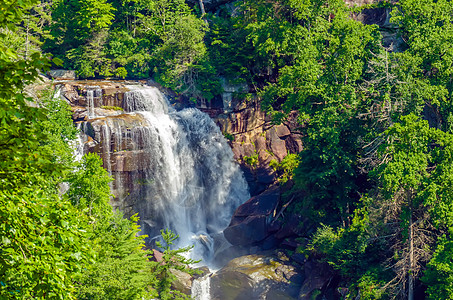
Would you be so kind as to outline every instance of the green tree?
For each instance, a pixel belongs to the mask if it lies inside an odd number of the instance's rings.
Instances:
[[[422,279],[427,286],[427,293],[428,299],[434,299],[438,300],[445,299],[453,299],[453,291],[452,287],[453,277],[453,265],[451,259],[453,251],[453,245],[451,239],[444,235],[439,238],[437,247],[429,263]]]
[[[364,299],[381,299],[385,294],[385,290],[381,288],[388,282],[388,273],[380,264],[380,254],[385,251],[386,244],[379,239],[376,239],[372,223],[365,208],[356,210],[350,226],[347,229],[340,227],[335,230],[330,226],[321,225],[314,234],[310,243],[307,248],[311,253],[319,257],[333,267],[341,276],[342,280],[342,284],[349,285],[349,293],[347,299],[357,297],[360,293],[360,297]]]
[[[264,56],[275,52],[274,74],[278,74],[278,79],[266,85],[259,93],[262,99],[262,106],[278,122],[283,121],[288,113],[294,110],[299,111],[299,120],[304,133],[304,150],[300,155],[301,161],[294,177],[297,187],[307,192],[304,202],[297,204],[310,214],[314,219],[346,225],[355,205],[358,200],[356,181],[358,174],[357,162],[362,150],[358,138],[366,133],[366,123],[357,116],[363,108],[362,103],[361,88],[362,80],[373,52],[378,51],[380,35],[373,26],[366,26],[349,18],[349,11],[342,1],[283,1],[278,6],[275,2],[266,10],[259,5],[251,16],[269,21],[274,14],[283,19],[276,28],[282,32],[269,32],[265,37],[261,37],[262,32],[257,27],[253,33],[255,47],[263,47]]]
[[[189,251],[194,247],[185,247],[177,249],[171,249],[174,242],[179,236],[167,229],[165,230],[161,230],[161,234],[163,239],[163,243],[157,241],[157,246],[163,250],[163,260],[160,262],[152,262],[153,273],[157,276],[158,280],[154,282],[153,286],[162,300],[175,299],[190,299],[190,297],[176,290],[172,289],[172,284],[176,278],[172,270],[178,270],[192,275],[198,272],[188,266],[199,261],[186,258],[181,254]]]
[[[397,9],[393,10],[392,22],[400,26],[401,33],[407,45],[407,50],[397,55],[397,59],[400,61],[399,76],[401,80],[408,83],[402,86],[403,97],[410,99],[413,105],[418,105],[419,112],[425,105],[442,115],[444,130],[450,130],[452,117],[450,100],[453,90],[452,75],[453,51],[450,46],[453,41],[453,27],[452,23],[453,7],[451,0],[434,1],[430,0],[417,1],[411,0],[403,0],[397,2]]]
[[[73,299],[74,288],[70,274],[78,273],[91,254],[82,230],[85,219],[66,201],[59,196],[55,182],[48,179],[61,177],[64,173],[65,167],[56,160],[52,151],[40,145],[50,135],[42,123],[47,119],[45,110],[28,104],[33,100],[25,97],[23,92],[26,84],[32,83],[38,77],[38,72],[47,66],[47,61],[37,53],[25,58],[17,53],[14,49],[0,44],[0,130],[1,146],[0,155],[1,159],[0,168],[0,231],[1,241],[0,264],[1,298],[16,299],[32,298],[41,299]],[[0,27],[15,31],[15,25],[23,18],[25,11],[34,5],[36,1],[9,1],[0,3]]]
[[[157,0],[146,2],[142,2],[147,12],[138,16],[140,29],[146,37],[154,42],[150,64],[156,80],[182,94],[202,98],[206,95],[197,84],[197,79],[200,74],[206,73],[209,69],[208,64],[203,63],[206,59],[206,47],[204,42],[204,38],[207,27],[205,21],[195,15],[183,0],[173,0],[169,1]]]
[[[52,6],[52,15],[53,21],[50,27],[51,39],[47,39],[43,49],[50,52],[65,61],[65,66],[71,68],[75,68],[81,77],[93,77],[97,75],[101,75],[108,76],[112,75],[110,68],[110,61],[106,56],[103,46],[107,43],[108,30],[113,21],[115,8],[104,0],[86,0],[74,1],[60,0],[54,2]]]
[[[75,276],[74,279],[77,284],[77,299],[144,299],[155,298],[157,295],[155,291],[150,288],[152,282],[156,281],[156,274],[152,273],[151,263],[148,259],[149,252],[143,250],[145,236],[139,235],[140,229],[137,223],[138,219],[135,215],[126,220],[120,212],[115,212],[105,221],[97,220],[98,224],[92,234],[93,246],[97,254],[95,262],[82,271],[79,276]]]
[[[429,127],[427,121],[420,120],[415,115],[411,114],[401,118],[401,122],[390,127],[386,133],[389,138],[380,151],[384,157],[382,165],[374,172],[381,179],[380,191],[375,203],[379,206],[376,211],[380,216],[380,222],[383,222],[382,235],[388,236],[388,243],[393,252],[388,254],[396,276],[386,286],[395,288],[394,293],[406,294],[412,300],[415,280],[419,278],[424,265],[429,261],[437,230],[443,231],[451,226],[452,219],[449,211],[453,202],[450,191],[452,155],[451,149],[453,140],[450,134]]]
[[[112,180],[107,171],[102,168],[102,160],[96,153],[89,153],[84,155],[77,168],[78,171],[69,176],[67,180],[70,185],[70,187],[66,194],[69,198],[72,204],[80,210],[85,212],[88,216],[93,216],[95,220],[99,220],[108,219],[112,214],[112,209],[109,203],[111,195],[109,184]]]
[[[72,276],[81,272],[83,267],[93,255],[82,230],[85,225],[85,219],[68,203],[59,198],[57,193],[49,194],[41,188],[35,185],[31,187],[23,187],[19,190],[0,190],[0,202],[2,207],[0,211],[0,217],[2,221],[0,228],[2,238],[1,242],[0,263],[1,298],[14,299],[34,298],[39,299],[74,299],[74,286],[72,280]]]

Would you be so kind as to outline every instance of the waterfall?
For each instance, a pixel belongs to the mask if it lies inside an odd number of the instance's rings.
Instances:
[[[101,87],[95,86],[87,86],[87,102],[88,118],[94,118],[96,115],[95,109],[95,105],[94,98],[96,97],[100,97],[101,100],[102,98],[102,89],[99,88]]]
[[[95,114],[94,111],[94,91],[92,90],[87,90],[87,95],[88,113],[88,118],[93,118]]]
[[[202,277],[194,280],[193,283],[191,291],[191,298],[197,300],[209,300],[211,299],[210,294],[210,278],[211,274],[209,274]]]
[[[74,149],[73,154],[74,160],[78,162],[79,161],[81,161],[84,154],[84,145],[87,140],[86,135],[81,133],[85,132],[82,128],[82,127],[84,123],[79,123],[76,125],[79,132],[76,138],[72,143],[72,148]]]
[[[225,244],[222,232],[229,223],[234,209],[249,198],[247,184],[238,166],[234,161],[232,152],[219,129],[207,114],[193,108],[189,108],[178,111],[171,107],[167,99],[156,87],[128,86],[130,91],[125,94],[123,106],[126,112],[138,114],[144,118],[146,125],[129,131],[129,137],[136,148],[144,153],[140,162],[148,165],[134,175],[138,177],[132,180],[133,190],[130,196],[138,199],[134,209],[139,212],[142,223],[142,232],[152,237],[157,236],[161,228],[169,228],[179,235],[178,247],[194,245],[191,255],[193,259],[202,259],[207,266],[213,262],[215,251]],[[111,133],[113,126],[109,124],[109,129]]]

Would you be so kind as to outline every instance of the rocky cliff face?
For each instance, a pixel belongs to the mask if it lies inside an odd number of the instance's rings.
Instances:
[[[272,124],[271,120],[260,108],[258,102],[254,102],[247,105],[241,104],[237,104],[231,113],[218,115],[214,119],[224,133],[231,139],[230,144],[233,150],[235,159],[241,164],[250,188],[251,196],[256,195],[262,192],[269,186],[275,182],[275,171],[269,166],[271,161],[280,162],[285,158],[288,153],[299,153],[302,149],[301,135],[296,131],[298,126],[295,120],[297,113],[292,114],[288,121],[279,125]]]
[[[114,198],[111,203],[113,207],[122,209],[127,215],[132,213],[131,209],[140,198],[142,188],[146,182],[145,171],[149,165],[149,156],[144,154],[143,129],[146,122],[141,114],[124,114],[123,112],[126,108],[125,93],[129,91],[123,82],[95,81],[69,81],[61,85],[61,95],[71,104],[74,122],[82,130],[81,145],[81,150],[85,153],[91,152],[99,154],[103,161],[103,167],[108,170],[114,179],[111,187]]]

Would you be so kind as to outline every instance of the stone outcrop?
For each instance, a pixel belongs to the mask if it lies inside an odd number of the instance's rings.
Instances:
[[[220,114],[214,117],[216,122],[224,133],[232,139],[230,142],[234,155],[235,160],[241,163],[246,178],[249,184],[251,196],[259,194],[276,181],[275,172],[270,166],[271,161],[281,162],[288,153],[299,153],[303,148],[301,140],[301,135],[297,132],[298,124],[296,120],[297,116],[296,112],[292,113],[284,123],[279,125],[274,125],[270,117],[265,114],[260,108],[258,103],[254,101],[249,103],[235,100],[233,103],[234,110],[228,114]]]
[[[123,113],[126,106],[124,101],[125,93],[129,91],[124,82],[112,81],[73,81],[60,84],[61,95],[70,103],[73,113],[73,120],[83,133],[81,142],[83,153],[98,153],[103,161],[103,167],[108,170],[114,179],[111,186],[114,197],[111,201],[113,207],[122,209],[127,216],[134,211],[133,207],[145,194],[143,190],[148,180],[145,175],[150,163],[150,156],[144,146],[144,140],[147,128],[145,118],[140,114]]]
[[[304,277],[305,279],[299,292],[298,299],[301,300],[309,300],[313,299],[318,295],[327,294],[331,294],[329,298],[340,299],[339,291],[334,289],[335,285],[336,285],[335,278],[333,271],[326,263],[322,263],[314,260],[309,260],[304,265]],[[322,299],[326,299],[325,295]]]
[[[233,245],[240,246],[249,245],[263,240],[270,235],[271,222],[275,213],[278,204],[280,200],[280,190],[279,186],[274,186],[261,194],[253,197],[237,208],[233,216],[230,224],[224,231],[225,238]]]
[[[87,111],[89,105],[88,101],[88,91],[93,91],[93,107],[98,110],[102,107],[111,107],[124,108],[124,93],[128,91],[124,84],[120,82],[98,81],[86,81],[70,81],[61,84],[61,93],[70,103],[73,108]],[[81,117],[85,119],[85,116]]]
[[[304,275],[298,267],[290,263],[286,257],[275,255],[249,255],[236,258],[230,262],[223,268],[211,276],[210,283],[211,299],[216,300],[225,300],[242,299],[246,300],[253,299],[297,299],[302,284],[304,280]]]
[[[55,70],[49,70],[47,73],[48,76],[53,79],[60,80],[73,80],[77,79],[77,76],[75,71],[73,70],[53,69]]]
[[[400,36],[398,36],[397,28],[399,28],[394,24],[390,23],[390,16],[391,8],[387,7],[376,7],[372,8],[367,8],[362,10],[358,13],[353,14],[352,18],[361,22],[364,24],[370,25],[374,24],[379,26],[380,31],[382,35],[382,45],[387,48],[391,51],[400,52],[405,48],[405,43]],[[384,1],[382,0],[345,0],[345,2],[348,6],[352,7],[356,6],[360,7],[366,5],[373,4],[377,4]],[[396,0],[389,1],[393,3],[399,2]]]

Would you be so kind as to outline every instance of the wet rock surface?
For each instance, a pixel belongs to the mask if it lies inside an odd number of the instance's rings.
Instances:
[[[240,299],[297,299],[302,284],[304,280],[304,276],[300,269],[290,263],[288,259],[272,255],[248,255],[234,259],[223,268],[211,276],[211,281],[210,285],[211,291],[211,299],[221,300]]]

